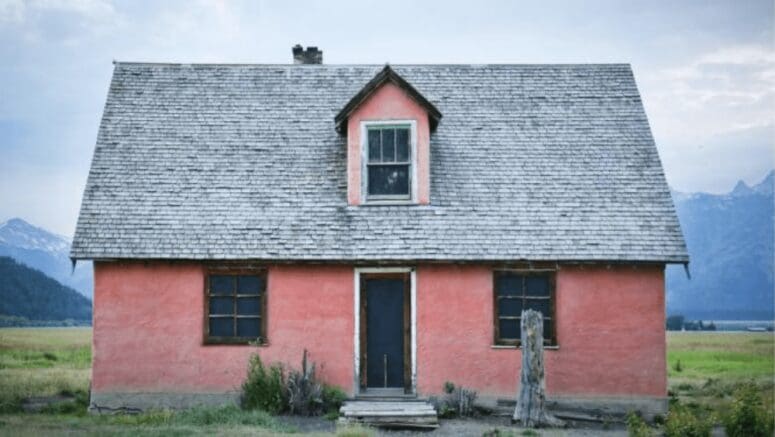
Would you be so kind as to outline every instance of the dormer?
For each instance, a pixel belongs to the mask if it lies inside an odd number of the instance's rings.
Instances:
[[[441,113],[411,85],[394,71],[390,66],[386,66],[358,92],[344,107],[335,118],[336,129],[347,136],[348,205],[378,205],[393,204],[424,205],[430,203],[430,135],[441,119]]]

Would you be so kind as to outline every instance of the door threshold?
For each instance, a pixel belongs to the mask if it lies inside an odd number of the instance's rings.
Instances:
[[[377,398],[384,399],[416,399],[418,395],[410,393],[406,394],[403,388],[369,388],[361,391],[356,397],[358,399],[373,399]]]

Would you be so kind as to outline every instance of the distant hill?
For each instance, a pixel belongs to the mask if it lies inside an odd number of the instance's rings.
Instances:
[[[39,271],[19,263],[9,257],[0,257],[0,316],[9,316],[22,317],[30,320],[45,321],[62,321],[67,319],[83,321],[90,321],[92,313],[91,301],[73,289],[63,285]]]
[[[773,275],[774,256],[773,251],[774,228],[773,219],[773,182],[775,172],[771,172],[761,183],[751,187],[740,181],[730,193],[721,195],[701,193],[689,194],[674,192],[673,196],[690,255],[691,281],[687,278],[682,266],[669,266],[666,273],[667,307],[668,314],[681,314],[691,319],[772,320],[774,316]]]
[[[85,296],[91,298],[93,294],[93,275],[91,262],[79,262],[74,272],[69,254],[71,244],[69,240],[46,230],[32,225],[21,219],[15,218],[0,224],[0,256],[8,256],[28,266],[38,270],[55,279],[63,284],[75,289]]]

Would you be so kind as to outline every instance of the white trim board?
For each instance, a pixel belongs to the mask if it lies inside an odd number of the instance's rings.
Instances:
[[[360,294],[360,280],[361,274],[378,273],[410,273],[410,324],[411,330],[410,335],[411,339],[410,351],[411,349],[411,386],[410,390],[412,394],[417,394],[417,358],[416,354],[417,350],[416,319],[417,321],[416,304],[416,269],[412,267],[365,267],[365,268],[354,268],[354,308],[354,354],[353,365],[354,363],[353,395],[356,396],[360,394]]]

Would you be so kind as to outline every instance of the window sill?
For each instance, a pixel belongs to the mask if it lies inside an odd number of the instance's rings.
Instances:
[[[493,344],[495,345],[491,345],[491,349],[521,349],[521,346],[517,345],[503,345]],[[552,345],[548,346],[544,346],[543,349],[546,350],[559,350],[559,345]]]
[[[358,206],[384,206],[405,205],[419,205],[418,203],[412,200],[367,200],[362,203]]]

